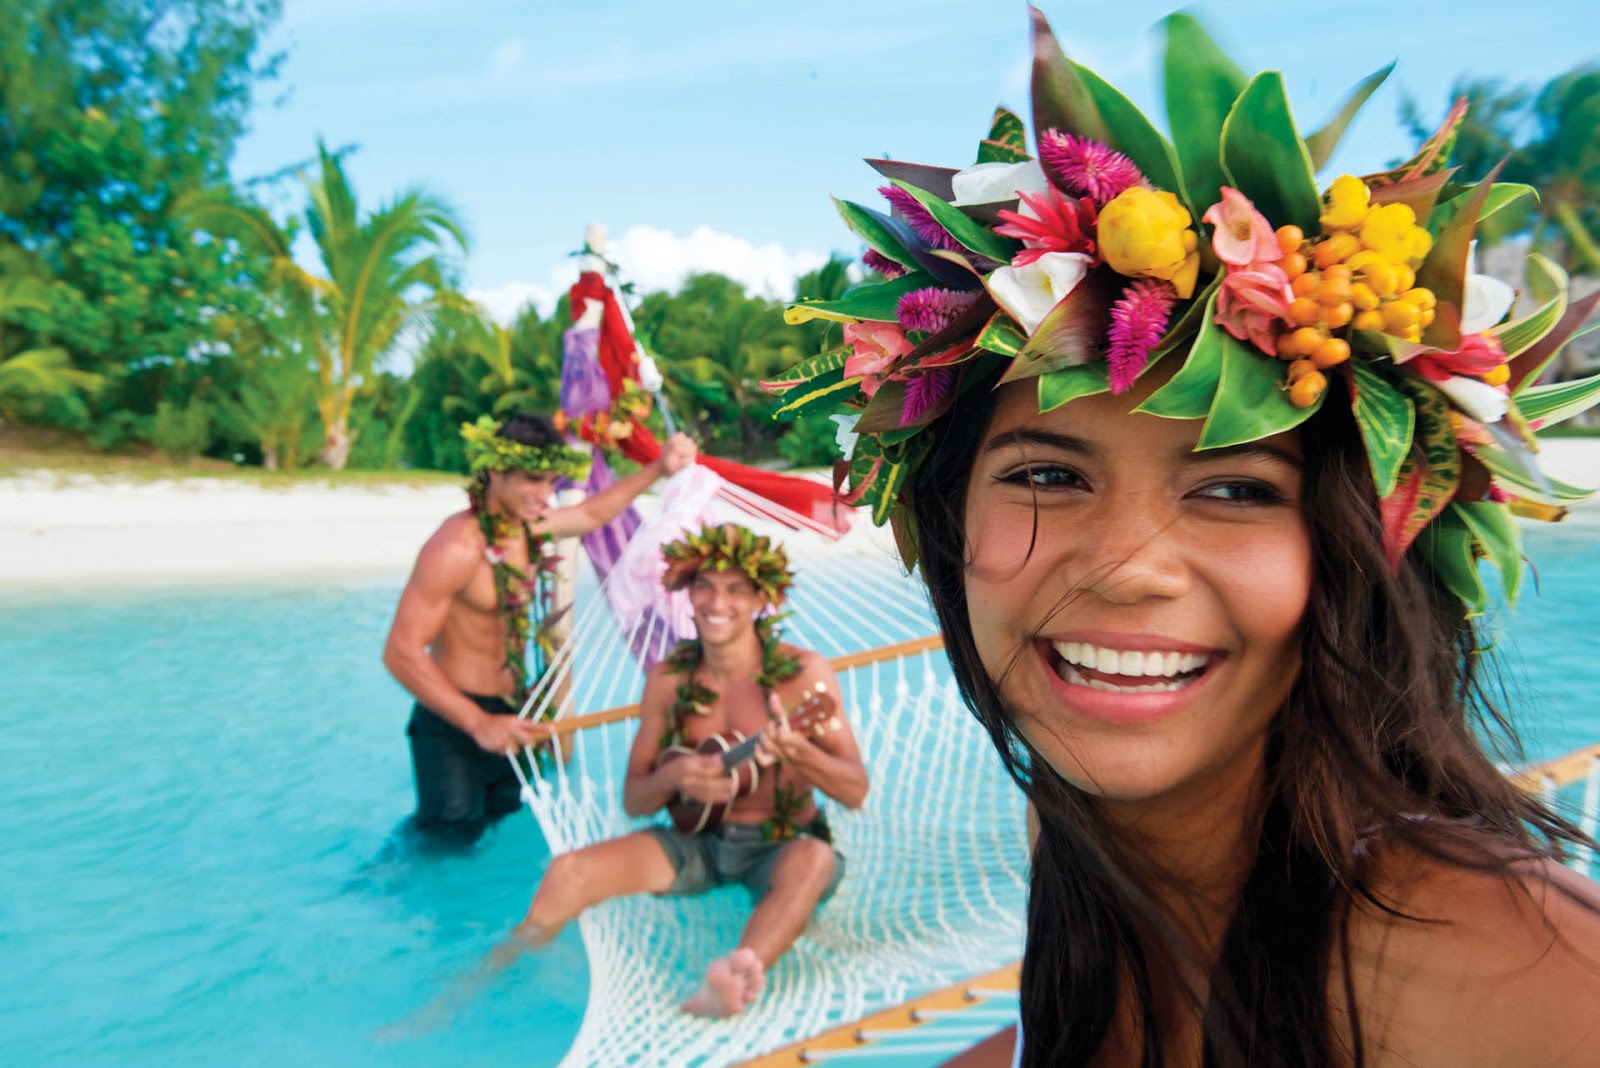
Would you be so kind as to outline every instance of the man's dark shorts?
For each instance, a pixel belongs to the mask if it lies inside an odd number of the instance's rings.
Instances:
[[[661,845],[676,873],[675,882],[664,894],[671,896],[699,894],[716,887],[736,882],[745,886],[757,902],[770,890],[772,872],[782,848],[797,839],[768,841],[758,825],[726,824],[716,830],[695,835],[682,834],[669,826],[654,826],[646,829]],[[819,901],[819,905],[831,897],[844,876],[846,859],[834,849],[835,867],[832,879]]]
[[[491,823],[521,808],[520,783],[505,755],[486,753],[471,737],[420,703],[415,705],[407,729],[411,751],[418,804],[413,823],[417,830],[431,837],[470,843],[476,840]],[[513,715],[518,711],[500,697],[466,695],[488,714]]]

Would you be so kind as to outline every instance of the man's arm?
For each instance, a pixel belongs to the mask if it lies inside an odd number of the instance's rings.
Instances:
[[[447,535],[442,528],[423,547],[401,597],[384,647],[383,663],[400,684],[422,704],[470,736],[487,752],[499,753],[543,740],[548,731],[519,717],[487,714],[453,685],[426,650],[442,631],[455,597],[466,587],[481,559],[470,547]]]
[[[616,481],[612,486],[572,507],[553,510],[532,526],[534,532],[559,538],[583,535],[597,529],[621,515],[630,504],[659,478],[669,477],[694,461],[696,450],[694,442],[681,432],[668,438],[656,460],[635,472]]]
[[[864,802],[869,790],[868,778],[858,746],[843,710],[842,696],[837,678],[826,659],[814,652],[804,652],[800,658],[802,666],[800,681],[808,690],[820,682],[832,697],[838,710],[833,725],[821,735],[811,736],[776,723],[763,731],[761,748],[766,755],[780,757],[794,766],[819,790],[835,801],[852,809],[858,809]],[[774,711],[785,712],[773,694]]]
[[[718,757],[697,755],[680,758],[657,768],[656,764],[662,749],[660,741],[666,726],[667,712],[675,696],[677,681],[674,675],[656,668],[648,674],[640,704],[639,729],[631,746],[623,799],[624,809],[631,817],[647,816],[659,810],[680,793],[702,802],[725,802],[732,799],[733,783]]]

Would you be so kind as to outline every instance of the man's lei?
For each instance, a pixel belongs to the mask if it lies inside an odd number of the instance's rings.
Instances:
[[[1590,493],[1542,473],[1534,433],[1600,402],[1600,376],[1568,383],[1534,384],[1600,299],[1569,300],[1567,275],[1542,255],[1527,260],[1533,312],[1511,319],[1512,288],[1473,271],[1473,235],[1488,218],[1536,195],[1532,187],[1494,182],[1458,183],[1446,160],[1466,109],[1463,101],[1409,161],[1381,174],[1337,176],[1323,189],[1314,176],[1359,108],[1390,72],[1386,67],[1361,83],[1328,126],[1304,136],[1296,130],[1280,73],[1246,76],[1189,15],[1166,19],[1166,92],[1171,140],[1102,78],[1066,57],[1042,15],[1034,10],[1033,145],[1020,118],[1000,108],[972,166],[961,170],[874,159],[889,212],[841,200],[839,213],[868,249],[864,263],[882,277],[831,301],[796,303],[786,314],[791,324],[818,318],[842,323],[842,342],[766,385],[786,395],[780,415],[848,409],[839,439],[849,448],[836,474],[845,502],[869,507],[878,524],[894,519],[908,567],[915,561],[915,536],[903,513],[903,488],[932,445],[927,429],[979,382],[1035,379],[1041,412],[1094,393],[1120,393],[1162,358],[1182,362],[1177,372],[1138,407],[1143,414],[1204,421],[1198,450],[1248,443],[1297,427],[1324,403],[1350,404],[1369,458],[1393,565],[1416,543],[1442,581],[1473,611],[1489,602],[1476,562],[1489,557],[1514,598],[1521,568],[1520,533],[1513,515],[1555,520]]]
[[[561,560],[553,551],[553,539],[549,534],[534,535],[525,524],[520,524],[529,558],[531,574],[511,562],[509,548],[517,525],[506,517],[490,511],[486,505],[484,480],[481,476],[468,486],[469,506],[485,539],[485,558],[491,567],[499,610],[505,623],[505,665],[513,680],[510,703],[520,706],[527,696],[532,678],[538,677],[554,651],[541,625],[534,648],[535,668],[530,672],[528,654],[532,617],[536,613],[542,624],[550,612],[555,573]]]

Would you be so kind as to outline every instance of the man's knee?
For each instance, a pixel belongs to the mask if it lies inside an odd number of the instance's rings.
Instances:
[[[837,857],[832,847],[819,839],[808,836],[801,836],[784,847],[774,874],[774,882],[803,883],[820,891],[830,886],[837,871]]]

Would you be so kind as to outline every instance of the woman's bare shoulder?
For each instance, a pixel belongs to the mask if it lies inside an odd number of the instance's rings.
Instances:
[[[1481,871],[1397,850],[1386,860],[1373,889],[1383,907],[1363,901],[1352,914],[1351,964],[1366,1032],[1380,1063],[1396,1062],[1423,1065],[1593,1064],[1600,1056],[1600,885],[1550,860],[1526,860],[1508,864],[1504,871]]]

